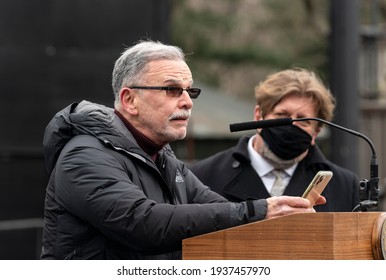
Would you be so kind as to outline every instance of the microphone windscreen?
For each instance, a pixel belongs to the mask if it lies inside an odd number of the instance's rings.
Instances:
[[[272,119],[257,121],[253,121],[238,123],[230,124],[230,131],[232,132],[248,130],[260,128],[291,125],[292,123],[292,118],[279,118],[277,119]]]

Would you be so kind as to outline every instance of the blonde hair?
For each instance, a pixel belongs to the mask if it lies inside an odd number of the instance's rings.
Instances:
[[[285,97],[291,95],[295,95],[305,97],[310,97],[313,102],[315,102],[317,117],[328,121],[332,120],[336,102],[334,97],[321,80],[314,72],[301,68],[297,68],[280,71],[270,75],[263,81],[258,84],[255,88],[255,96],[257,105],[259,105],[262,117],[273,111],[274,107]]]

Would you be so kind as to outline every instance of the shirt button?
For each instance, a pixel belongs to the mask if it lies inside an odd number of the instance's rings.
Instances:
[[[236,161],[235,160],[232,164],[233,169],[234,168],[238,168],[240,166],[240,162]]]

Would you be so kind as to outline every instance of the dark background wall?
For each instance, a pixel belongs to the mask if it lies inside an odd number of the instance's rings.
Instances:
[[[40,251],[41,230],[40,226],[43,213],[44,195],[47,179],[42,151],[42,140],[45,127],[55,113],[70,103],[85,99],[110,106],[114,105],[111,87],[111,75],[113,64],[125,47],[142,38],[149,38],[169,42],[169,26],[170,0],[0,0],[0,165],[0,259],[36,259]]]

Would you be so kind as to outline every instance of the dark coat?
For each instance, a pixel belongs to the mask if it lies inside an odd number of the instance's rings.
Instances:
[[[266,214],[266,200],[254,201],[252,207],[250,203],[232,203],[202,184],[174,155],[170,147],[166,146],[159,152],[157,162],[153,161],[138,145],[134,138],[111,108],[83,101],[79,104],[74,104],[59,112],[47,126],[44,139],[45,157],[48,171],[51,175],[46,192],[43,233],[42,259],[170,259],[181,258],[180,252],[183,239],[264,218]],[[251,212],[257,215],[250,216]]]
[[[251,165],[247,148],[249,137],[244,137],[239,140],[237,145],[227,150],[218,153],[210,157],[195,163],[190,168],[200,180],[214,191],[232,201],[240,201],[248,199],[267,198],[270,196],[261,179]],[[301,196],[316,173],[320,170],[332,170],[333,176],[322,194],[328,199],[326,205],[315,206],[315,211],[328,212],[351,212],[359,202],[359,181],[356,175],[352,172],[336,165],[326,159],[317,146],[312,146],[309,151],[308,155],[298,165],[283,195],[296,196]]]

